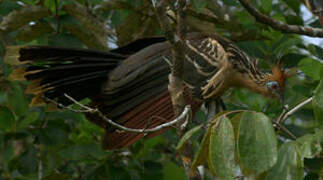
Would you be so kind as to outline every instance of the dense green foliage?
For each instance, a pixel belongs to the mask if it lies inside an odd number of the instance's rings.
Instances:
[[[50,45],[57,46],[91,48],[107,50],[142,37],[162,34],[151,3],[146,0],[64,0],[58,1],[57,12],[54,0],[0,0],[0,152],[0,179],[155,179],[186,179],[184,169],[176,156],[187,139],[193,139],[195,157],[193,166],[205,165],[204,173],[205,179],[213,179],[214,175],[224,179],[232,179],[236,176],[243,176],[273,179],[313,179],[323,178],[322,150],[323,134],[323,50],[320,46],[312,44],[311,40],[305,41],[301,36],[293,34],[283,34],[257,22],[242,7],[237,0],[191,0],[187,13],[187,25],[190,31],[217,32],[233,40],[249,54],[259,59],[261,68],[268,70],[277,57],[282,61],[285,67],[299,70],[297,74],[289,79],[285,92],[285,103],[291,108],[308,98],[313,97],[313,101],[289,116],[282,124],[296,136],[296,141],[282,130],[275,132],[270,120],[276,120],[282,112],[282,106],[277,100],[266,98],[246,90],[234,89],[227,92],[223,98],[228,110],[248,110],[247,112],[216,116],[208,129],[199,125],[207,120],[203,111],[199,111],[190,126],[195,129],[188,132],[180,142],[174,130],[170,130],[158,137],[142,140],[128,148],[117,151],[103,151],[100,146],[100,141],[103,130],[87,121],[83,115],[67,111],[55,112],[48,112],[42,107],[28,108],[31,96],[23,94],[27,82],[9,82],[8,77],[13,68],[3,63],[6,45]],[[250,2],[262,12],[284,23],[319,27],[318,21],[313,18],[305,21],[303,18],[305,10],[299,0],[258,0]]]

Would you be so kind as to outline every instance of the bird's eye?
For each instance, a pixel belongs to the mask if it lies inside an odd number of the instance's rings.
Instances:
[[[266,84],[266,85],[269,89],[278,90],[279,90],[279,86],[278,82],[275,81],[271,81]]]

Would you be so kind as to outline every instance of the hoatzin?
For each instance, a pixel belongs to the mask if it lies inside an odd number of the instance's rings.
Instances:
[[[170,96],[167,89],[170,70],[169,63],[172,63],[171,46],[165,38],[148,38],[135,41],[127,45],[108,52],[104,52],[85,49],[76,49],[40,46],[19,46],[7,47],[5,60],[15,68],[10,77],[16,80],[26,80],[31,82],[25,92],[34,95],[30,106],[44,105],[49,98],[67,106],[72,102],[64,96],[65,93],[77,100],[81,100],[87,97],[91,99],[90,107],[97,108],[109,118],[122,125],[131,128],[151,128],[174,119],[173,109]],[[232,87],[242,87],[270,97],[281,97],[285,86],[286,73],[278,66],[274,66],[271,73],[261,72],[257,67],[257,62],[230,41],[216,34],[189,33],[183,41],[185,45],[183,49],[185,56],[183,81],[185,85],[185,96],[187,104],[191,105],[193,112],[197,111],[202,103],[219,97],[227,90]],[[146,135],[142,134],[121,131],[103,121],[98,115],[88,113],[86,118],[107,130],[102,140],[103,148],[108,149],[115,149],[128,146]],[[149,137],[155,136],[165,131],[163,130],[147,135]]]

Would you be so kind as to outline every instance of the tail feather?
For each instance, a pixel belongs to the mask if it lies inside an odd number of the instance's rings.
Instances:
[[[126,56],[115,52],[105,52],[83,49],[75,49],[41,46],[15,46],[13,47],[8,47],[6,52],[5,61],[9,64],[17,66],[9,78],[16,80],[27,80],[32,82],[27,88],[26,93],[34,94],[35,96],[30,105],[44,105],[44,100],[43,96],[50,99],[54,99],[65,105],[73,103],[64,96],[65,93],[71,96],[77,100],[83,99],[87,97],[92,97],[100,93],[102,85],[106,82],[108,76],[107,74],[117,66]]]

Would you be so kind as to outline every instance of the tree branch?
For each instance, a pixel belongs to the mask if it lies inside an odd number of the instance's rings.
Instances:
[[[152,0],[153,5],[156,11],[156,15],[164,32],[167,39],[172,46],[172,58],[171,73],[169,76],[169,81],[168,90],[170,94],[173,106],[175,116],[177,116],[182,112],[185,105],[183,80],[183,68],[184,60],[183,45],[183,41],[186,35],[185,12],[186,8],[186,0],[177,0],[173,9],[177,10],[176,11],[176,30],[173,30],[166,12],[167,12],[167,8],[168,4],[167,0]],[[189,179],[202,179],[198,171],[193,171],[191,168],[194,155],[192,143],[189,141],[183,147],[180,155],[182,160],[182,164]],[[177,133],[180,139],[184,135],[187,130],[188,119],[185,121],[180,121],[177,125]]]
[[[147,128],[141,129],[139,129],[129,128],[121,125],[106,117],[102,112],[97,109],[94,109],[82,104],[70,96],[66,94],[64,94],[65,97],[74,103],[82,108],[82,110],[73,109],[72,107],[68,107],[53,100],[46,97],[42,97],[44,98],[48,101],[64,109],[67,109],[71,111],[79,113],[82,112],[97,114],[104,120],[109,124],[110,124],[121,130],[129,132],[138,133],[150,133],[155,132],[168,127],[172,126],[176,124],[187,117],[191,117],[191,108],[189,105],[185,106],[184,110],[178,117],[173,120],[155,127],[153,128],[145,129]]]
[[[290,116],[301,108],[306,105],[312,101],[313,97],[311,97],[303,101],[290,110],[288,111],[284,110],[280,116],[277,120],[276,123],[280,124],[284,121]]]
[[[249,1],[245,0],[239,0],[240,2],[244,7],[251,15],[255,17],[256,21],[261,22],[259,23],[265,24],[270,26],[274,29],[282,32],[283,33],[292,33],[314,37],[323,37],[323,29],[321,28],[313,28],[295,25],[292,25],[286,24],[261,13],[255,8],[251,6]]]
[[[79,113],[81,112],[97,114],[104,120],[109,124],[121,130],[134,133],[150,133],[158,131],[165,128],[170,127],[176,124],[186,117],[188,117],[192,116],[191,113],[191,108],[189,105],[185,106],[184,110],[178,117],[173,120],[155,127],[153,128],[148,129],[144,128],[145,129],[139,129],[129,128],[117,123],[105,116],[102,112],[97,109],[94,109],[82,104],[70,96],[66,94],[64,94],[65,97],[74,103],[82,108],[82,110],[75,109],[71,107],[66,106],[46,97],[42,97],[45,99],[61,108],[69,110],[75,112]]]
[[[284,106],[283,112],[280,115],[275,122],[274,120],[273,122],[276,126],[278,128],[282,130],[287,134],[293,139],[296,140],[297,138],[296,136],[285,127],[282,124],[286,119],[298,110],[304,106],[312,101],[313,97],[311,97],[303,101],[290,110],[288,112],[288,106]]]

